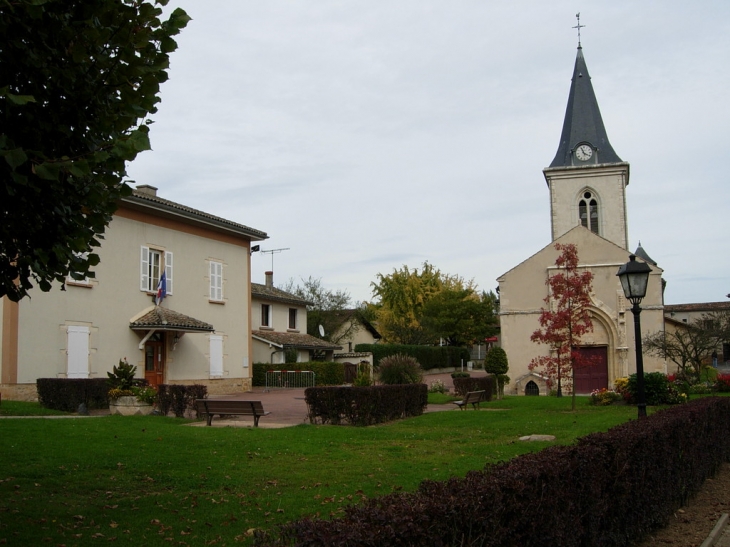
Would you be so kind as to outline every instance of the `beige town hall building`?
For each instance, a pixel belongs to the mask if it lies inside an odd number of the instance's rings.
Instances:
[[[626,194],[630,172],[629,163],[622,160],[613,149],[608,139],[582,51],[579,44],[560,142],[554,160],[543,171],[550,199],[552,242],[498,278],[500,299],[501,344],[508,355],[511,381],[504,392],[515,394],[548,394],[546,379],[538,370],[531,372],[527,366],[535,356],[549,354],[548,346],[531,343],[530,336],[539,326],[538,318],[548,293],[547,278],[555,272],[556,244],[576,244],[581,268],[591,271],[593,275],[591,316],[594,331],[583,337],[581,351],[593,356],[594,365],[576,373],[576,393],[588,393],[597,388],[612,387],[615,379],[636,372],[634,326],[630,303],[626,301],[616,272],[630,259]],[[642,303],[641,324],[643,336],[664,329],[662,271],[639,246],[635,254],[652,268],[646,296]],[[643,370],[666,372],[665,361],[645,354]]]

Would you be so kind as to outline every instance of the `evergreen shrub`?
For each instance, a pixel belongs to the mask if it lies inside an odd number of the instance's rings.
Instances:
[[[627,546],[637,543],[653,531],[665,525],[675,513],[730,456],[730,397],[707,397],[661,411],[643,419],[630,421],[603,432],[591,434],[568,446],[557,445],[470,473],[444,481],[425,481],[412,493],[397,492],[346,507],[344,516],[329,519],[305,518],[291,522],[269,532],[256,532],[257,547],[360,545],[385,547],[430,545],[495,547],[507,545],[530,547],[557,545],[568,547],[593,546]]]
[[[196,410],[195,399],[207,398],[207,386],[197,384],[191,385],[161,384],[158,386],[157,403],[158,409],[164,417],[171,411],[178,417],[184,417],[186,409]]]
[[[102,409],[110,407],[107,393],[109,389],[106,378],[75,379],[61,378],[39,378],[36,383],[39,403],[42,407],[67,412],[76,412],[81,403],[85,404],[88,409]]]
[[[344,384],[344,367],[343,363],[318,361],[311,361],[292,364],[278,364],[274,365],[270,363],[254,363],[253,367],[252,380],[253,386],[258,387],[266,387],[266,371],[290,371],[294,370],[303,371],[311,371],[315,373],[315,383],[317,386],[334,385],[340,385]]]
[[[423,384],[402,384],[398,385],[382,385],[366,387],[335,386],[306,388],[305,397],[308,408],[310,423],[366,426],[423,414],[427,404],[428,397],[427,386]]]
[[[443,368],[455,368],[467,363],[470,359],[469,351],[465,348],[453,346],[434,346],[390,344],[356,344],[354,351],[359,352],[369,352],[373,354],[374,366],[378,367],[382,359],[391,355],[398,354],[410,355],[416,359],[424,370]]]
[[[453,378],[454,390],[456,394],[463,397],[469,392],[478,391],[485,391],[485,401],[491,401],[494,394],[496,394],[497,384],[495,376],[491,374],[485,376],[472,378],[472,377],[465,378],[461,377]]]

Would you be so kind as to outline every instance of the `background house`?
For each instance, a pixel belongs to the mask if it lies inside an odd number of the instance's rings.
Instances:
[[[153,186],[139,186],[131,195],[121,201],[98,250],[101,261],[95,268],[95,278],[67,281],[65,292],[58,287],[47,293],[35,289],[31,298],[14,303],[3,297],[0,331],[2,337],[1,388],[8,397],[31,399],[36,397],[35,380],[42,377],[103,378],[123,358],[138,367],[138,376],[147,378],[153,385],[161,383],[199,383],[207,385],[210,393],[251,389],[250,364],[252,360],[250,313],[250,244],[268,238],[264,232],[161,198]],[[160,277],[166,277],[166,296],[158,307],[155,303]]]
[[[267,270],[264,284],[251,283],[251,303],[253,354],[254,362],[263,363],[282,364],[288,362],[306,362],[312,360],[332,361],[335,350],[342,349],[338,346],[307,334],[307,306],[309,302],[295,295],[277,288],[273,284],[273,272]]]

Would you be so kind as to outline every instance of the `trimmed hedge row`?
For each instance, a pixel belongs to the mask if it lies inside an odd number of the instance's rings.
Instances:
[[[344,367],[343,363],[311,361],[288,364],[254,363],[252,373],[252,380],[253,386],[262,387],[266,386],[266,372],[282,370],[284,371],[299,370],[311,371],[315,373],[316,386],[336,385],[340,385],[344,384]]]
[[[354,352],[370,352],[373,354],[374,364],[377,368],[381,359],[391,355],[400,353],[414,357],[425,371],[436,368],[445,368],[460,367],[462,363],[466,364],[471,358],[468,350],[462,347],[448,346],[434,346],[412,345],[388,344],[356,344]]]
[[[485,390],[487,396],[486,401],[491,401],[493,396],[496,392],[496,381],[495,376],[490,374],[490,375],[479,377],[467,377],[469,378],[458,377],[452,378],[454,386],[455,393],[461,396],[465,396],[468,392]]]
[[[428,393],[426,384],[402,384],[400,385],[383,385],[364,387],[314,387],[305,389],[305,398],[308,408],[310,422],[326,424],[346,424],[362,426],[377,424],[403,418],[422,415],[427,405]]]
[[[349,507],[344,517],[331,520],[302,519],[282,526],[275,533],[258,533],[256,544],[261,547],[295,545],[299,547],[316,546],[474,546],[495,547],[508,545],[533,546],[558,545],[562,547],[627,546],[665,524],[675,511],[713,475],[722,462],[730,461],[730,398],[710,397],[661,411],[645,419],[628,422],[606,432],[587,435],[571,446],[554,446],[536,453],[526,454],[510,461],[443,482],[424,481],[416,492],[392,494]]]
[[[109,388],[106,378],[80,379],[54,378],[40,378],[36,381],[39,404],[43,407],[56,410],[70,412],[76,412],[80,404],[85,404],[88,410],[108,408],[109,402],[107,395]]]
[[[158,386],[157,403],[158,409],[164,417],[172,410],[176,417],[184,417],[186,409],[195,410],[197,415],[195,400],[198,399],[207,398],[207,386],[196,384],[190,385],[160,384]]]

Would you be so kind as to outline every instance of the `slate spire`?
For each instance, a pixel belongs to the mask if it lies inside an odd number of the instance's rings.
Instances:
[[[597,164],[623,163],[610,144],[602,119],[585,60],[583,56],[582,48],[579,44],[559,147],[550,167],[559,167],[572,165],[571,153],[579,143],[588,143],[597,150]]]

